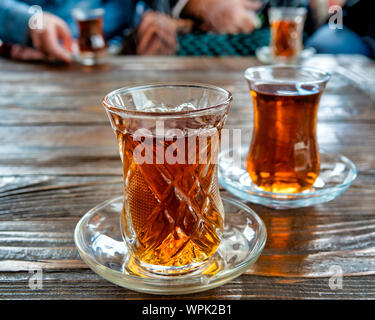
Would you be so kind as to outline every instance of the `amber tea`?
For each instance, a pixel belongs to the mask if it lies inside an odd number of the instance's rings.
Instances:
[[[185,164],[168,164],[168,154],[179,150],[169,151],[172,142],[154,137],[148,142],[135,141],[134,137],[130,134],[118,133],[118,140],[123,151],[123,171],[125,179],[129,181],[124,190],[126,197],[123,212],[123,221],[125,225],[131,220],[136,240],[133,244],[133,250],[139,259],[148,264],[170,266],[182,266],[197,263],[204,261],[215,252],[220,242],[220,234],[223,227],[223,210],[216,179],[216,165],[212,163],[199,164],[197,159],[196,164],[188,164],[190,154],[199,154],[199,135],[182,138],[184,157]],[[153,158],[150,164],[146,163],[138,164],[134,157],[135,149],[142,144],[146,154],[150,151]],[[163,145],[162,153],[164,164],[156,164],[157,145]],[[207,144],[208,160],[212,149],[219,148],[209,139]]]
[[[298,24],[292,21],[284,21],[274,21],[271,26],[272,32],[271,31],[272,37],[272,54],[276,57],[294,58],[298,56],[301,50],[302,44],[299,35]]]
[[[266,191],[279,192],[300,192],[311,187],[319,174],[319,156],[316,138],[316,119],[321,92],[315,86],[307,86],[298,89],[295,85],[268,85],[264,84],[251,91],[254,107],[254,134],[251,147],[247,160],[247,168],[253,182]]]
[[[303,47],[302,40],[302,35],[306,13],[305,8],[281,7],[274,7],[269,10],[270,23],[271,27],[271,53],[274,60],[278,62],[293,62],[298,58]]]
[[[78,41],[80,50],[83,54],[91,52],[99,52],[105,50],[105,43],[103,31],[103,24],[102,17],[97,17],[97,18],[78,21],[80,33]]]

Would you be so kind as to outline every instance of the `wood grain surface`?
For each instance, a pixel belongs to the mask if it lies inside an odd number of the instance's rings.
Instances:
[[[115,286],[93,273],[80,258],[73,241],[73,230],[80,217],[98,203],[121,194],[121,165],[115,139],[101,104],[102,97],[114,89],[129,85],[166,81],[178,81],[208,83],[224,87],[233,93],[234,99],[227,122],[227,128],[241,128],[243,137],[250,141],[253,115],[249,92],[242,74],[247,67],[260,64],[255,58],[231,58],[115,57],[105,67],[85,68],[77,65],[67,66],[18,63],[0,59],[0,299],[155,299],[168,297],[146,295]],[[274,210],[257,205],[249,204],[264,220],[268,231],[268,240],[262,255],[254,266],[243,275],[223,286],[209,291],[179,297],[183,299],[264,299],[375,298],[375,63],[360,56],[340,56],[322,55],[311,58],[306,64],[330,71],[333,75],[321,102],[319,113],[318,137],[321,148],[342,153],[352,159],[359,169],[359,176],[350,189],[340,197],[328,203],[306,208],[283,211]],[[331,290],[329,284],[333,266],[340,266],[344,272],[343,289]],[[43,289],[33,290],[29,288],[30,269],[43,268]]]

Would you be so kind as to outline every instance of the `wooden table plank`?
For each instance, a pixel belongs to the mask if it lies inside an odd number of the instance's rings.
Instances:
[[[101,100],[104,95],[114,89],[123,86],[159,81],[187,81],[212,83],[226,88],[234,94],[234,101],[232,109],[241,110],[251,118],[251,102],[246,82],[243,77],[243,72],[247,67],[259,64],[255,59],[243,58],[222,59],[196,58],[179,58],[173,62],[163,58],[149,58],[131,57],[129,58],[114,58],[109,66],[103,69],[88,69],[77,66],[63,67],[53,67],[41,65],[32,65],[16,63],[0,60],[1,75],[0,80],[0,125],[21,124],[85,123],[106,123],[106,119],[101,106]],[[348,74],[344,71],[349,66],[353,65],[352,58],[342,57],[340,61],[345,67],[338,65],[337,58],[325,57],[319,57],[319,64],[313,59],[306,64],[322,66],[334,74],[323,97],[319,114],[320,119],[336,121],[346,119],[367,121],[375,119],[375,113],[374,108],[367,108],[368,104],[375,106],[375,101],[368,92],[357,85],[352,85],[354,73],[356,79],[364,76],[356,69]],[[354,94],[356,98],[356,105],[351,104],[351,98]],[[359,59],[358,64],[363,65],[368,60]],[[367,64],[363,67],[372,70]]]
[[[62,125],[34,126],[27,125],[23,126],[0,126],[0,175],[35,174],[64,175],[90,175],[94,174],[105,175],[121,175],[121,167],[115,137],[109,124],[98,125],[88,124],[66,126]],[[359,123],[355,122],[321,122],[318,126],[318,140],[322,148],[342,153],[351,158],[357,165],[360,171],[370,171],[375,168],[375,125],[370,122]],[[237,113],[234,108],[230,113],[226,128],[230,129],[237,128],[241,129],[242,143],[248,147],[251,136],[251,120],[242,118],[233,119],[229,118]],[[27,136],[26,140],[19,138]]]
[[[268,233],[268,241],[263,254],[256,265],[248,271],[248,274],[291,277],[329,277],[329,267],[333,265],[342,265],[344,274],[350,275],[375,274],[375,249],[372,245],[375,241],[375,213],[373,209],[373,200],[375,196],[375,188],[369,189],[359,187],[351,189],[338,199],[324,205],[280,212],[257,205],[250,206],[258,212],[267,225]],[[115,183],[112,177],[102,178],[100,182],[81,181],[79,177],[66,177],[57,183],[58,178],[42,185],[34,187],[28,192],[22,193],[22,189],[17,193],[1,197],[0,208],[0,254],[4,259],[0,264],[0,269],[7,271],[26,270],[36,260],[47,269],[65,270],[71,262],[77,268],[79,257],[74,247],[73,230],[80,217],[99,202],[121,194],[121,182]],[[13,210],[9,210],[9,206],[16,198],[18,204]],[[355,200],[362,195],[362,202],[359,208]],[[88,268],[84,264],[80,268]],[[223,195],[228,193],[222,190]],[[49,218],[43,221],[44,216]],[[10,222],[10,214],[13,218]],[[65,263],[66,258],[70,262]]]
[[[277,277],[247,276],[242,276],[221,287],[197,294],[178,296],[179,299],[287,299],[375,299],[375,282],[374,277],[367,276],[361,277],[345,277],[342,290],[331,290],[328,283],[328,279],[306,279],[292,278],[288,279]],[[37,290],[31,290],[28,285],[30,273],[0,273],[0,299],[108,299],[117,299],[121,300],[132,299],[176,299],[176,296],[158,296],[142,294],[118,287],[105,280],[88,270],[74,270],[68,274],[64,272],[49,272],[44,275],[43,289]]]

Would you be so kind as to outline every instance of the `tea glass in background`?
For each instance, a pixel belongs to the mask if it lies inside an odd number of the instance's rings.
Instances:
[[[103,103],[116,135],[123,165],[124,197],[121,225],[124,240],[136,264],[144,270],[158,274],[179,274],[195,270],[207,262],[218,248],[223,230],[224,212],[217,179],[217,159],[219,150],[221,129],[224,125],[232,97],[228,91],[214,86],[188,85],[151,85],[116,90],[105,97]]]
[[[80,62],[85,65],[90,66],[100,64],[105,61],[106,53],[106,44],[103,29],[103,16],[105,12],[103,8],[89,9],[77,8],[72,10],[72,14],[77,22],[79,29],[79,36],[78,41],[80,53]]]
[[[245,75],[250,89],[254,107],[254,124],[251,144],[247,159],[247,170],[254,184],[263,190],[278,193],[298,193],[311,188],[319,174],[320,164],[320,158],[316,134],[317,116],[320,98],[330,77],[329,73],[313,68],[301,66],[262,66],[247,69]]]
[[[268,12],[271,29],[271,57],[275,62],[284,63],[293,63],[298,59],[303,48],[303,42],[302,40],[303,30],[307,12],[305,8],[289,7],[271,7]]]

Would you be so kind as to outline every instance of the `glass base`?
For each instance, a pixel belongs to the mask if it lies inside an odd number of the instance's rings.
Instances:
[[[243,146],[238,150],[229,149],[220,153],[219,158],[219,183],[230,192],[243,200],[262,205],[276,209],[287,209],[311,206],[333,200],[340,195],[350,186],[357,176],[357,169],[353,162],[344,156],[330,153],[320,150],[321,160],[320,171],[319,175],[312,188],[299,193],[277,193],[264,191],[253,183],[246,169],[246,160],[249,148],[248,146]],[[240,161],[235,161],[235,159],[240,159]]]
[[[142,267],[129,253],[125,244],[122,239],[120,224],[120,219],[123,202],[121,196],[98,205],[83,216],[76,226],[74,236],[76,245],[82,258],[90,267],[94,271],[104,278],[122,287],[145,293],[170,295],[175,294],[187,294],[207,290],[222,285],[240,275],[256,261],[264,247],[266,240],[266,230],[264,224],[257,214],[244,204],[231,198],[222,197],[225,214],[224,232],[219,248],[209,261],[190,272],[170,275],[155,274]]]
[[[258,60],[266,64],[269,64],[282,63],[282,61],[274,61],[273,56],[272,58],[271,50],[269,46],[265,46],[257,49],[256,50],[255,54]],[[294,61],[289,62],[290,63],[297,63],[307,59],[311,57],[315,54],[316,50],[313,48],[304,48],[306,49],[302,50],[300,56]],[[286,60],[285,63],[289,63]]]
[[[93,66],[105,64],[107,61],[107,56],[105,52],[103,52],[97,53],[93,52],[91,53],[79,54],[73,55],[73,60],[76,62],[81,64],[85,66]]]

